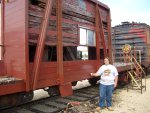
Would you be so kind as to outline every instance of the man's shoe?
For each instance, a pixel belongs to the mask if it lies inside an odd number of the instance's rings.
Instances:
[[[96,110],[98,111],[103,109],[101,107],[97,107]]]
[[[115,110],[111,107],[107,107],[107,108],[109,111],[113,111]]]

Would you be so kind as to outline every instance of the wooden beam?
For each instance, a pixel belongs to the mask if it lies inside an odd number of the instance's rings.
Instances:
[[[63,47],[62,32],[62,1],[61,0],[57,0],[57,73],[59,77],[60,83],[61,84],[65,83],[64,82],[63,66]]]
[[[42,22],[40,34],[38,40],[36,51],[34,62],[32,74],[33,80],[33,84],[32,86],[34,91],[36,89],[37,85],[38,77],[40,70],[39,71],[40,67],[43,54],[44,46],[45,45],[44,42],[45,44],[46,34],[47,28],[49,20],[51,9],[52,11],[52,1],[54,0],[47,0],[46,6],[45,9],[45,13],[43,18],[43,22]]]
[[[5,59],[4,58],[4,34],[5,30],[4,32],[5,26],[5,19],[4,21],[5,15],[5,0],[2,0],[1,3],[1,60]]]
[[[57,34],[58,32],[57,37],[57,73],[59,77],[60,82],[59,89],[60,93],[62,97],[69,96],[73,94],[72,87],[72,86],[71,82],[67,82],[66,84],[63,70],[64,66],[63,65],[63,46],[62,31],[62,0],[57,0]]]
[[[99,28],[99,23],[98,14],[99,16],[98,11],[98,4],[96,4],[95,15],[96,13],[95,20],[96,34],[96,59],[99,63],[98,62],[97,68],[99,68],[100,58],[100,41]]]
[[[102,19],[100,11],[100,10],[99,6],[97,9],[99,13],[99,17],[98,15],[99,19],[99,23],[100,33],[100,37],[102,40],[103,47],[104,51],[104,57],[108,56],[107,55],[106,42],[105,43],[104,31],[103,26]]]
[[[108,36],[108,48],[109,52],[108,50],[109,54],[108,52],[109,55],[110,63],[113,63],[112,58],[112,43],[111,30],[111,17],[110,10],[109,10],[107,18],[107,22]]]
[[[25,72],[24,73],[26,77],[25,81],[26,85],[26,92],[29,92],[31,89],[30,84],[30,80],[31,78],[30,79],[29,66],[29,33],[28,35],[29,31],[28,33],[29,24],[28,26],[28,21],[29,17],[28,19],[29,14],[28,16],[29,1],[27,1],[29,0],[25,1]]]

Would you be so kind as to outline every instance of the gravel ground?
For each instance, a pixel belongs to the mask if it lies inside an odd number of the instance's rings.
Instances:
[[[127,93],[127,88],[117,89],[115,91],[113,97],[113,105],[114,111],[109,111],[106,109],[101,110],[101,113],[110,113],[108,112],[115,113],[150,113],[150,103],[149,105],[150,101],[150,80],[149,75],[146,81],[146,85],[147,87],[146,92],[144,88],[143,90],[143,94],[140,93],[140,90],[131,89],[130,88],[128,92]]]
[[[150,113],[150,103],[149,105],[150,101],[150,74],[148,77],[147,75],[146,83],[146,87],[147,87],[146,92],[144,88],[143,90],[143,94],[141,94],[140,90],[135,89],[131,89],[131,87],[127,93],[127,89],[126,87],[122,88],[119,89],[119,88],[114,91],[113,98],[113,104],[112,102],[114,110],[115,111],[108,111],[106,108],[100,111],[96,111],[95,109],[98,105],[98,98],[97,101],[95,103],[95,107],[94,105],[93,109],[89,110],[89,112],[80,112],[83,113]],[[85,84],[83,83],[81,84],[79,85],[81,85]],[[88,109],[91,105],[87,107]],[[83,108],[84,110],[84,107]]]
[[[118,89],[115,90],[113,97],[113,104],[112,102],[114,110],[115,111],[108,111],[106,108],[98,112],[93,112],[96,113],[150,113],[150,103],[149,105],[150,101],[150,74],[148,77],[147,75],[146,84],[147,87],[146,92],[143,88],[143,94],[140,93],[140,90],[131,89],[130,88],[128,92],[127,93],[127,89],[126,87]],[[77,89],[82,87],[89,86],[89,84],[87,80],[83,81],[85,82],[78,82],[77,86],[73,87],[73,89]],[[95,109],[91,109],[91,111],[95,111]],[[94,108],[98,107],[97,106],[97,104],[96,104]],[[88,111],[90,112],[89,113],[94,113],[92,112]],[[47,94],[46,92],[46,96],[48,96]],[[35,98],[34,98],[35,100],[37,99]],[[95,102],[98,103],[98,102],[99,101]],[[42,93],[41,95],[43,95]],[[87,113],[89,112],[85,112]],[[39,94],[38,95],[39,97]]]

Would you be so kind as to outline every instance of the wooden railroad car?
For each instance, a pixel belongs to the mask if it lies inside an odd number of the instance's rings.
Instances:
[[[112,27],[112,36],[113,54],[113,61],[116,62],[123,62],[123,53],[122,49],[123,45],[128,44],[132,47],[132,53],[136,58],[139,63],[144,67],[142,68],[146,68],[148,69],[150,65],[150,26],[144,23],[139,23],[135,22],[129,23],[131,22],[122,22],[122,24],[121,25],[117,25],[114,27]]]
[[[1,9],[2,13],[1,20],[2,25],[1,32],[1,45],[2,53],[1,51],[2,59],[0,62],[0,108],[8,107],[9,105],[13,105],[17,104],[21,102],[27,102],[33,98],[33,91],[39,89],[43,89],[51,95],[59,93],[63,96],[67,96],[73,94],[72,88],[72,84],[76,84],[76,81],[88,79],[91,84],[95,83],[96,79],[91,77],[88,73],[95,72],[103,63],[103,59],[106,55],[112,59],[111,34],[110,9],[104,4],[96,0],[1,0]]]
[[[113,27],[112,28],[112,36],[113,56],[113,62],[115,62],[117,64],[122,64],[120,63],[124,62],[124,54],[122,50],[123,46],[126,44],[130,45],[132,50],[131,53],[136,59],[142,67],[146,73],[147,74],[149,73],[150,65],[150,26],[144,23],[140,23],[132,22],[133,23],[127,22],[122,22],[122,24],[121,25],[117,25]],[[120,72],[123,74],[120,74],[119,79],[120,83],[123,84],[125,82],[127,82],[127,77],[122,67],[118,66],[120,68]],[[128,67],[132,68],[129,66],[128,66]],[[128,68],[124,69],[127,70],[127,69]]]

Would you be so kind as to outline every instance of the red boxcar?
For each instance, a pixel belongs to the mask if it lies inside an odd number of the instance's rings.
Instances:
[[[89,79],[92,84],[94,80],[89,75],[89,73],[94,72],[102,65],[103,61],[102,61],[105,56],[109,56],[111,60],[112,53],[111,48],[111,29],[110,14],[110,10],[107,6],[96,0],[7,0],[9,1],[2,0],[2,44],[1,46],[2,50],[2,59],[0,62],[0,98],[9,97],[9,101],[13,100],[16,95],[26,95],[26,100],[32,99],[34,90],[44,88],[51,95],[53,90],[59,89],[58,90],[62,96],[67,96],[72,94],[72,83],[76,83],[74,82],[85,79]]]
[[[116,25],[116,26],[112,28],[112,36],[113,54],[113,61],[116,62],[123,62],[123,54],[122,49],[123,45],[127,44],[131,45],[132,49],[132,53],[140,64],[145,68],[149,68],[150,66],[150,26],[144,23],[139,23],[135,22],[129,23],[131,22],[122,22],[122,24],[120,25]]]
[[[144,23],[140,23],[134,22],[131,23],[127,21],[128,22],[122,22],[122,24],[121,25],[117,25],[113,27],[112,28],[112,39],[113,53],[113,61],[117,64],[122,64],[120,63],[124,62],[124,54],[122,50],[123,46],[126,44],[130,45],[131,47],[131,54],[135,57],[146,73],[149,73],[150,65],[150,26]],[[119,80],[122,84],[124,80],[125,81],[127,82],[126,74],[124,73],[123,72],[123,68],[118,66],[119,68],[117,69],[123,73],[124,74],[120,74],[119,79]],[[131,68],[130,66],[127,67]]]

